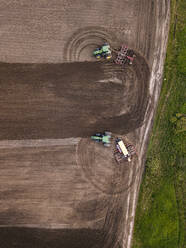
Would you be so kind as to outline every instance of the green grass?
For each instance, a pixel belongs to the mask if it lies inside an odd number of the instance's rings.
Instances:
[[[151,247],[155,248],[160,247],[164,248],[166,247],[168,248],[177,247],[178,230],[179,230],[177,219],[176,202],[174,187],[171,182],[168,181],[161,185],[159,191],[153,193],[151,197],[151,204],[150,208],[146,209],[141,217],[141,221],[138,226],[137,232],[140,237],[139,241],[139,245],[136,245],[136,247]],[[145,231],[143,230],[145,226]]]
[[[186,203],[183,196],[186,195],[186,167],[185,169],[186,133],[183,126],[185,122],[186,108],[185,100],[186,98],[186,64],[185,60],[186,56],[186,22],[186,1],[182,0],[171,0],[171,18],[169,38],[164,73],[164,78],[160,97],[148,151],[144,174],[140,191],[135,221],[133,244],[133,248],[184,248],[184,236]]]

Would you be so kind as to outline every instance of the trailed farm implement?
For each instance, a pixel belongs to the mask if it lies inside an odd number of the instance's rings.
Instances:
[[[133,51],[127,47],[128,46],[122,45],[119,50],[113,49],[108,43],[104,43],[103,45],[97,48],[93,51],[93,54],[95,58],[99,59],[103,58],[109,60],[112,58],[112,62],[113,62],[119,65],[130,64],[130,65],[132,64],[135,57],[136,57]]]
[[[115,53],[117,53],[117,56],[115,60],[113,61],[117,64],[122,65],[128,63],[128,64],[132,64],[134,59],[135,55],[133,51],[128,49],[128,47],[124,45],[122,45],[119,51]]]
[[[133,155],[137,153],[136,152],[135,149],[133,145],[125,141],[124,142],[121,138],[117,138],[116,137],[115,142],[114,156],[117,162],[119,163],[123,161],[126,161],[131,162]],[[101,143],[106,147],[110,147],[111,145],[111,137],[112,133],[110,132],[105,132],[101,133],[97,133],[92,136],[91,135],[91,139],[95,141],[96,142]]]
[[[123,141],[123,140],[119,138],[118,137],[115,141],[116,148],[114,152],[114,156],[117,162],[119,163],[123,161],[126,161],[131,162],[132,156],[136,153],[133,145],[132,145],[128,143]]]

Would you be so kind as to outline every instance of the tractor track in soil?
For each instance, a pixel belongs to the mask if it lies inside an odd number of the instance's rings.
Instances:
[[[135,165],[137,161],[137,157],[133,156],[134,162],[129,165],[126,161],[118,165],[113,155],[115,146],[113,142],[112,148],[104,149],[104,147],[100,147],[96,144],[88,139],[83,139],[78,143],[77,156],[77,163],[81,168],[85,178],[99,191],[107,195],[117,195],[127,191],[135,181],[135,177],[137,169]],[[130,185],[126,185],[126,183],[131,173],[132,173],[132,179]],[[105,166],[103,167],[102,165],[105,161]]]
[[[68,62],[86,61],[86,55],[89,62],[90,60],[90,56],[87,56],[89,53],[90,49],[93,49],[105,42],[109,43],[112,47],[114,41],[116,44],[117,37],[112,33],[108,30],[102,27],[98,26],[92,26],[94,27],[89,27],[83,28],[76,31],[68,41],[64,49],[64,60]],[[93,56],[92,57],[92,61],[94,61],[95,60]]]

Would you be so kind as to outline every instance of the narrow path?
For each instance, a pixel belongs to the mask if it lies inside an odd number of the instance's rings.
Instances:
[[[26,147],[33,147],[58,146],[73,145],[77,145],[81,138],[66,138],[64,139],[40,139],[32,140],[34,139],[26,140],[1,140],[0,143],[0,149],[8,149]]]
[[[154,108],[156,108],[158,99],[159,97],[162,80],[163,72],[163,68],[166,52],[167,43],[168,37],[168,33],[169,29],[167,28],[169,24],[170,12],[170,1],[168,2],[168,8],[165,8],[167,5],[165,4],[166,0],[163,0],[163,8],[159,8],[162,5],[156,4],[157,12],[158,14],[163,16],[164,18],[163,20],[156,18],[157,21],[156,26],[155,50],[159,56],[154,59],[150,80],[150,91],[153,96],[154,100]],[[129,228],[128,238],[127,241],[127,245],[122,248],[130,248],[131,246],[132,236],[134,224],[135,210],[136,208],[140,182],[142,177],[143,169],[141,169],[138,174],[134,186],[134,192],[132,196],[130,190],[129,196],[132,203],[132,209],[130,217],[130,221],[128,222]],[[149,132],[152,126],[153,116],[154,111],[152,111],[147,123],[142,127],[140,129],[140,139],[139,143],[142,143],[139,155],[139,168],[143,166],[144,162],[143,158],[146,151],[147,142],[149,137]],[[157,83],[159,87],[156,87]]]

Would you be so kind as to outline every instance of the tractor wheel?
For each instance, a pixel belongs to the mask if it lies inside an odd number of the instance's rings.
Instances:
[[[101,57],[101,55],[97,55],[96,58],[96,59],[100,59]]]
[[[112,132],[105,131],[105,135],[110,136],[111,138]]]
[[[111,59],[112,56],[111,55],[107,55],[106,58],[107,60]]]
[[[106,147],[110,147],[110,143],[104,143],[105,148]]]
[[[95,136],[100,137],[102,137],[102,134],[100,133],[96,133]]]

